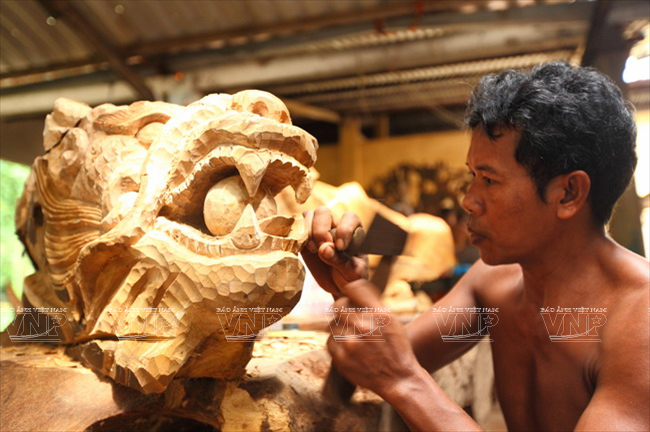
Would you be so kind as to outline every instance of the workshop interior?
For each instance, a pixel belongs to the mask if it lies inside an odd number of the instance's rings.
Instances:
[[[607,234],[627,249],[647,258],[650,247],[650,8],[646,1],[623,0],[0,0],[0,266],[2,418],[0,430],[303,431],[332,430],[407,430],[396,413],[372,391],[358,388],[350,400],[334,401],[322,396],[330,362],[325,346],[331,335],[332,296],[320,288],[301,257],[308,236],[303,213],[326,205],[337,218],[349,212],[357,213],[366,231],[370,270],[383,285],[382,302],[403,325],[431,309],[479,258],[479,250],[471,243],[463,200],[471,180],[465,163],[471,135],[464,118],[471,92],[483,76],[555,61],[596,68],[616,83],[635,110],[638,162],[631,184],[617,203]],[[490,343],[481,343],[433,375],[447,395],[486,431],[507,430],[496,395]],[[375,236],[403,236],[397,252],[368,246]]]

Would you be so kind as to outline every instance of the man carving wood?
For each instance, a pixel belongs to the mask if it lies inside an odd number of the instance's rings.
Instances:
[[[629,183],[636,164],[635,145],[636,131],[632,112],[614,83],[593,69],[574,67],[564,63],[551,63],[537,67],[527,74],[511,71],[484,77],[472,94],[466,120],[473,133],[466,163],[474,178],[462,203],[469,214],[468,228],[472,243],[480,249],[481,258],[435,308],[404,328],[394,319],[383,329],[385,343],[337,342],[330,338],[328,347],[338,370],[352,382],[377,392],[397,410],[412,430],[480,430],[479,426],[445,395],[429,374],[469,350],[477,341],[463,341],[464,335],[481,333],[486,326],[480,311],[487,310],[498,317],[498,324],[490,326],[497,392],[509,430],[650,430],[649,282],[648,261],[616,244],[604,230],[615,203]],[[359,221],[353,214],[335,222],[326,207],[306,215],[311,229],[305,259],[322,287],[335,295],[338,307],[381,307],[373,285],[366,280],[367,265],[362,256],[349,258],[342,253]],[[472,327],[451,326],[459,316]],[[335,239],[330,236],[331,226],[337,226]]]

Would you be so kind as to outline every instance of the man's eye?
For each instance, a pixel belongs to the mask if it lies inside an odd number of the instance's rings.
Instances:
[[[483,177],[484,182],[489,185],[490,185],[494,184],[494,182],[491,178],[485,177]]]

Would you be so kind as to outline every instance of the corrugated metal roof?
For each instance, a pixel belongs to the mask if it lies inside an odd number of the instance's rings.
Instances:
[[[353,1],[239,0],[206,1],[202,0],[121,0],[85,0],[68,2],[106,42],[120,50],[125,50],[134,45],[163,40],[169,40],[248,27],[308,19],[337,12],[353,11],[391,2],[376,0]],[[94,52],[85,45],[83,38],[70,29],[64,18],[57,17],[44,7],[44,2],[33,0],[2,0],[0,11],[2,54],[0,60],[0,73],[4,74],[41,68],[51,65],[60,65],[84,59],[89,60],[94,59]]]
[[[114,47],[119,52],[130,52],[132,47],[158,41],[169,41],[238,29],[261,27],[289,22],[297,22],[340,14],[349,14],[353,16],[358,11],[376,10],[382,7],[391,7],[411,4],[414,18],[419,4],[425,5],[432,3],[388,0],[329,1],[321,0],[224,0],[216,1],[194,0],[120,0],[82,0],[67,2],[97,33],[108,45]],[[48,67],[78,62],[82,60],[93,61],[96,56],[95,52],[85,44],[84,37],[71,29],[65,17],[60,17],[46,8],[48,1],[26,0],[3,0],[1,4],[0,17],[2,52],[0,59],[0,73],[6,75],[21,71],[30,72]],[[495,9],[521,6],[531,2],[506,2],[486,1],[482,7]],[[441,11],[453,9],[454,2],[439,2]],[[456,1],[456,8],[465,3],[479,8],[482,4],[476,2]],[[280,36],[283,28],[276,28],[275,33]],[[210,43],[198,43],[200,49]],[[384,39],[390,39],[391,35],[384,35]]]
[[[92,52],[81,40],[63,21],[50,26],[47,21],[49,14],[34,0],[10,0],[1,2],[0,15],[0,25],[2,38],[0,42],[2,50],[0,57],[2,61],[0,68],[0,73],[8,73],[20,70],[28,70],[34,68],[42,68],[54,64],[61,64],[78,60],[92,58]]]
[[[169,98],[222,91],[232,92],[242,88],[262,88],[287,98],[345,114],[368,114],[425,108],[451,121],[454,107],[465,102],[471,85],[480,75],[508,68],[522,68],[553,59],[579,61],[596,3],[588,0],[436,0],[214,0],[2,0],[0,12],[0,88],[3,92],[2,116],[17,116],[50,109],[54,95],[81,98],[92,105],[106,101],[125,103],[142,98],[148,87],[155,98]],[[642,19],[637,10],[629,10],[631,2],[615,2],[612,16],[619,20]],[[75,18],[93,34],[83,34]]]

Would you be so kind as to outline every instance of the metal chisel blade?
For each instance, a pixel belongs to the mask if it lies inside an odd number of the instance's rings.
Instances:
[[[367,254],[373,254],[389,256],[396,256],[402,254],[407,238],[407,232],[403,229],[380,214],[377,213],[370,225],[361,244],[355,252]]]

